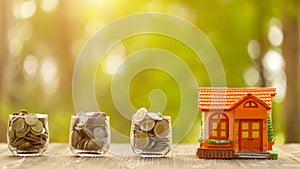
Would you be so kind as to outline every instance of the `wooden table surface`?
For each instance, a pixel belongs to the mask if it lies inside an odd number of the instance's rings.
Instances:
[[[219,160],[211,159],[198,159],[195,154],[198,145],[189,145],[183,144],[175,146],[168,156],[163,158],[144,158],[138,157],[133,154],[129,145],[127,144],[112,144],[109,151],[104,157],[92,158],[74,156],[70,150],[67,144],[57,143],[51,143],[45,155],[36,157],[19,157],[13,156],[8,149],[6,144],[0,144],[0,169],[69,169],[73,168],[94,169],[106,169],[110,168],[115,169],[119,168],[126,169],[133,169],[137,168],[146,169],[160,169],[177,168],[179,169],[192,168],[253,168],[257,169],[261,168],[266,169],[270,168],[271,169],[278,168],[282,169],[289,168],[295,168],[300,169],[300,144],[290,144],[278,146],[275,146],[275,150],[277,150],[279,154],[279,160],[269,160],[249,159],[245,160],[235,159],[228,160],[218,159]]]

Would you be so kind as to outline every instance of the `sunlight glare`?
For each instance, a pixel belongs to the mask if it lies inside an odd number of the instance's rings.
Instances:
[[[43,81],[43,85],[44,91],[48,94],[52,94],[56,92],[58,87],[59,81],[57,66],[56,62],[52,57],[48,57],[43,61],[40,72],[41,77]]]
[[[56,8],[58,4],[58,0],[42,0],[41,5],[42,10],[46,12],[50,12],[56,9]]]
[[[126,52],[125,50],[125,46],[122,44],[120,44],[115,47],[108,53],[106,62],[105,63],[104,70],[109,74],[115,74],[118,68],[123,61],[124,61]]]

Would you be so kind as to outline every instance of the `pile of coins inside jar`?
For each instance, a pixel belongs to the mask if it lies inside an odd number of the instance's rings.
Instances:
[[[89,154],[98,154],[102,155],[108,150],[110,142],[110,131],[108,117],[104,112],[91,112],[85,113],[81,112],[72,117],[70,129],[70,147],[72,151],[76,154],[80,155]]]
[[[35,153],[40,154],[44,152],[47,148],[49,140],[48,127],[47,115],[27,113],[25,110],[22,110],[17,113],[10,115],[9,123],[8,128],[8,142],[10,150],[15,154],[26,154]]]
[[[172,138],[172,134],[170,125],[170,118],[163,115],[159,113],[149,112],[145,108],[141,108],[134,114],[132,119],[131,138],[131,145],[134,152],[140,155],[149,155],[153,154],[164,155],[169,152],[171,148]]]

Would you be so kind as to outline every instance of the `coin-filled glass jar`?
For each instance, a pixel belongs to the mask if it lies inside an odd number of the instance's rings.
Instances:
[[[137,111],[137,113],[133,115],[130,136],[132,150],[138,155],[144,157],[162,157],[166,155],[171,149],[172,143],[171,116],[163,116],[159,113],[149,112],[144,108],[142,108]]]
[[[49,141],[48,122],[48,114],[40,114],[28,113],[23,110],[19,112],[9,115],[9,120],[8,124],[7,137],[8,146],[10,150],[14,155],[23,156],[29,156],[42,155],[47,149]]]
[[[73,115],[71,121],[70,128],[70,132],[69,145],[72,152],[77,155],[82,156],[102,156],[108,151],[110,143],[110,129],[109,116],[102,112],[88,112],[86,113],[77,113],[77,115]]]

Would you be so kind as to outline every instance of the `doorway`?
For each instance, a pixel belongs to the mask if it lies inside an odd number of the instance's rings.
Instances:
[[[240,141],[240,151],[262,151],[262,120],[240,120],[239,126],[240,136],[239,135]]]

